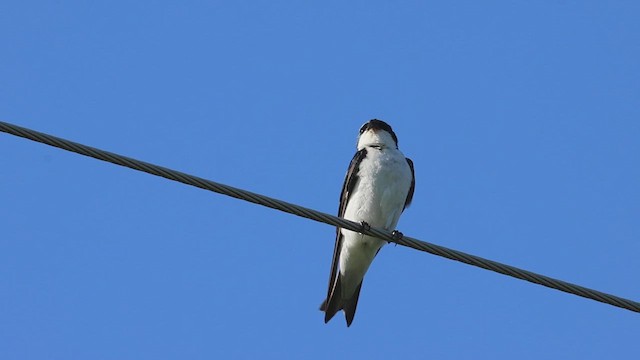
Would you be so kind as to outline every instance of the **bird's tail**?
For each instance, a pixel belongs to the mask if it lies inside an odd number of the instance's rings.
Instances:
[[[324,322],[326,323],[332,319],[339,310],[344,310],[347,326],[350,326],[354,319],[362,283],[359,284],[351,297],[347,299],[343,299],[342,295],[341,276],[338,275],[330,293],[320,306],[321,311],[325,312],[325,317]]]

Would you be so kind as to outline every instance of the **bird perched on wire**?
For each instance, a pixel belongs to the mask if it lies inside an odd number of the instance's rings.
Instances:
[[[372,226],[394,231],[394,236],[401,237],[401,233],[395,230],[399,218],[404,209],[412,202],[415,186],[415,179],[413,162],[404,156],[398,148],[398,138],[390,126],[382,120],[373,119],[363,125],[360,130],[357,145],[357,151],[350,163],[342,189],[338,216],[350,220],[361,223],[364,230]],[[350,326],[353,321],[364,276],[373,260],[386,241],[345,229],[338,228],[332,262],[327,296],[319,309],[325,312],[325,324],[340,310],[344,310],[347,326]]]

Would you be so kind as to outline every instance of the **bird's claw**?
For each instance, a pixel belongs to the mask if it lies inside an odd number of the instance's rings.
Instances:
[[[363,221],[361,221],[361,232],[363,233],[370,230],[371,228],[371,227],[367,222]]]
[[[403,233],[397,230],[393,230],[392,233],[392,237],[397,246],[397,241],[401,240],[403,237],[404,236]]]

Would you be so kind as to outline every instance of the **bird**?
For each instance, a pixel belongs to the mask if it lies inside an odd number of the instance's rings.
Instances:
[[[402,233],[395,229],[401,214],[412,203],[415,187],[415,174],[412,160],[405,157],[398,147],[398,139],[390,125],[380,119],[372,119],[360,127],[357,143],[357,150],[350,163],[343,185],[339,205],[338,216],[348,220],[361,223],[363,229],[367,229],[371,226],[393,231],[394,236],[402,237]],[[364,277],[371,263],[386,241],[381,239],[338,227],[332,261],[327,296],[319,308],[324,312],[324,323],[329,322],[339,310],[343,310],[348,328],[352,324],[355,314]]]

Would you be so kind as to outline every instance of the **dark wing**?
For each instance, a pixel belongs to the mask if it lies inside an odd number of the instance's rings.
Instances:
[[[366,157],[367,151],[365,147],[357,152],[352,159],[343,184],[340,201],[338,216],[341,217],[343,216],[349,199],[354,188],[359,178],[357,175],[361,161]],[[338,230],[338,234],[340,233]]]
[[[412,174],[412,182],[405,202],[404,209],[405,209],[411,204],[413,197],[415,189],[415,176],[414,165],[412,160],[408,158],[406,158],[408,164],[411,170]]]
[[[320,309],[325,312],[325,322],[328,322],[342,307],[340,292],[338,280],[338,272],[339,256],[342,244],[342,236],[339,226],[336,231],[336,238],[333,255],[327,297]],[[340,201],[338,216],[343,217],[347,204],[353,190],[359,179],[358,175],[360,163],[366,157],[367,149],[362,149],[357,152],[352,159],[343,184]]]

